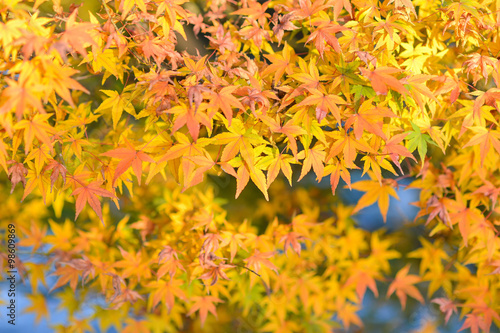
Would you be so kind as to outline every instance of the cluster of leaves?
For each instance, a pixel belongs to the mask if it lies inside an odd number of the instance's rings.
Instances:
[[[60,3],[0,1],[0,164],[12,183],[11,194],[22,183],[24,207],[41,197],[59,219],[68,203],[74,203],[75,222],[50,222],[50,235],[40,216],[24,226],[20,246],[31,246],[33,253],[47,245],[50,261],[25,264],[33,290],[33,310],[43,317],[44,299],[36,288],[52,265],[58,278],[52,290],[68,285],[74,292],[80,279],[86,290],[103,292],[110,308],[95,313],[102,328],[123,323],[109,321],[108,311],[120,311],[130,330],[151,328],[161,319],[166,330],[192,327],[184,315],[199,314],[201,324],[218,309],[224,308],[228,325],[249,325],[252,330],[300,332],[331,329],[333,313],[344,327],[363,325],[356,313],[368,288],[378,296],[377,282],[382,283],[391,272],[389,262],[402,254],[390,249],[395,240],[378,232],[370,233],[357,228],[349,216],[377,202],[385,222],[391,196],[396,198],[400,177],[416,177],[409,187],[420,189],[419,210],[430,232],[410,257],[419,259],[419,275],[409,274],[410,265],[403,266],[389,285],[387,295],[396,294],[405,308],[407,296],[425,302],[415,283],[429,281],[428,298],[442,292],[443,296],[434,299],[448,319],[461,306],[465,329],[488,331],[494,322],[500,324],[498,313],[500,259],[497,198],[500,192],[500,108],[500,47],[498,2],[463,0],[459,2],[379,0],[212,1],[199,5],[182,0],[150,1],[103,1],[98,12],[81,13],[74,4],[66,9]],[[196,190],[209,174],[227,174],[236,179],[236,198],[251,181],[274,206],[269,192],[281,172],[292,186],[294,174],[300,181],[312,171],[319,182],[327,176],[334,194],[342,178],[349,188],[365,192],[355,207],[328,207],[334,216],[321,220],[319,208],[302,194],[296,206],[300,213],[282,218],[270,218],[264,232],[246,222],[227,222],[225,211],[210,191]],[[102,197],[134,215],[112,223],[102,209]],[[181,50],[181,40],[194,40],[188,26],[197,37],[206,39],[210,54]],[[361,169],[370,179],[351,184],[351,171]],[[75,309],[75,293],[65,293],[64,299]],[[89,205],[102,224],[86,213]],[[89,326],[75,316],[73,325]],[[12,216],[4,221],[20,220]]]

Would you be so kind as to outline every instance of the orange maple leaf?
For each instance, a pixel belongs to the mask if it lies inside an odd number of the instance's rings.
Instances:
[[[210,91],[211,95],[209,104],[207,106],[207,110],[209,110],[208,117],[210,119],[212,119],[218,110],[222,110],[223,113],[228,121],[228,125],[231,126],[233,115],[233,111],[232,107],[235,107],[244,110],[245,108],[237,98],[231,94],[239,87],[235,86],[229,86],[221,89],[218,93]]]
[[[374,273],[373,272],[357,269],[354,274],[351,275],[346,282],[344,286],[348,286],[355,283],[356,288],[356,292],[360,303],[363,299],[368,287],[374,293],[375,297],[378,297],[378,291],[374,277]]]
[[[388,91],[388,87],[404,95],[408,92],[407,90],[400,81],[391,75],[392,74],[399,73],[403,70],[399,69],[390,67],[380,67],[372,71],[365,68],[360,68],[362,75],[369,79],[373,88],[377,95],[386,95]]]
[[[499,105],[500,97],[500,88],[491,88],[484,93],[481,91],[476,91],[475,93],[477,97],[474,102],[473,109],[473,118],[476,119],[481,117],[481,106],[486,105],[496,108],[499,113],[500,111]]]
[[[57,161],[52,159],[49,162],[44,169],[46,171],[52,170],[51,177],[50,175],[51,183],[51,191],[52,193],[53,186],[60,174],[63,180],[63,184],[65,184],[66,180],[66,176],[67,170],[65,166]]]
[[[366,101],[360,106],[358,111],[345,121],[345,128],[352,126],[355,136],[358,141],[362,136],[365,130],[378,136],[387,141],[387,137],[383,131],[383,117],[397,117],[389,108],[382,106],[372,106],[372,99]]]
[[[201,323],[202,328],[209,312],[213,314],[217,318],[216,308],[214,303],[223,303],[222,299],[212,296],[193,296],[192,298],[195,302],[187,314],[188,317],[197,311],[199,311]]]
[[[315,24],[319,24],[318,28],[310,35],[305,44],[315,39],[315,46],[319,53],[322,59],[325,48],[325,43],[330,46],[338,53],[342,52],[338,39],[335,37],[338,32],[348,29],[345,27],[328,21],[326,22],[322,21]]]
[[[226,280],[230,280],[224,271],[224,269],[235,267],[234,265],[221,263],[222,264],[217,265],[216,266],[213,262],[209,267],[207,272],[200,276],[200,279],[212,279],[210,286],[211,285],[212,286],[217,283],[219,277]],[[213,259],[223,259],[225,258],[220,258],[212,254],[211,258],[212,257],[216,257]]]
[[[131,145],[127,142],[128,148],[117,148],[102,154],[101,155],[115,158],[120,159],[115,171],[113,181],[113,187],[118,178],[131,167],[132,167],[137,178],[139,186],[141,184],[142,170],[142,162],[146,162],[155,163],[154,159],[152,158],[141,150],[137,150]]]
[[[292,31],[296,29],[298,29],[298,27],[294,25],[291,21],[295,18],[295,13],[292,12],[284,15],[280,17],[274,21],[275,25],[272,29],[275,35],[278,40],[278,45],[280,45],[285,31]],[[279,24],[278,22],[279,19]]]
[[[368,145],[362,138],[358,140],[353,136],[344,132],[345,136],[341,139],[334,142],[331,147],[328,155],[325,161],[329,161],[333,157],[339,155],[341,151],[343,154],[345,167],[353,169],[358,169],[354,162],[355,162],[357,155],[357,150],[363,151],[369,153],[374,154],[376,153],[371,146]]]
[[[266,252],[262,253],[257,250],[255,250],[253,254],[251,256],[244,260],[248,265],[251,268],[256,272],[258,273],[261,269],[261,265],[263,265],[274,271],[278,274],[278,268],[267,259],[270,258],[276,253],[272,252]]]
[[[282,237],[279,242],[280,243],[284,242],[284,251],[286,255],[288,251],[288,248],[292,248],[300,257],[301,249],[301,244],[298,242],[304,239],[304,236],[303,236],[296,232],[290,232]]]
[[[340,110],[337,104],[346,104],[346,101],[339,96],[331,94],[314,89],[310,89],[311,95],[307,97],[297,105],[299,106],[306,105],[316,105],[316,118],[319,124],[324,119],[329,111],[331,111],[339,125],[341,122]]]
[[[85,57],[87,54],[85,48],[87,43],[93,46],[97,46],[97,44],[89,33],[91,31],[97,26],[97,24],[87,23],[76,23],[75,20],[79,10],[74,10],[68,18],[66,22],[66,27],[64,32],[62,33],[60,41],[69,44],[76,51]]]
[[[402,175],[403,173],[399,160],[400,156],[410,158],[416,161],[415,157],[411,154],[409,150],[402,144],[399,143],[410,133],[402,133],[393,136],[388,140],[386,142],[385,146],[382,147],[382,154],[389,154],[392,161],[399,169]]]
[[[24,112],[28,109],[28,106],[36,109],[41,113],[45,113],[42,102],[37,94],[43,90],[43,85],[30,81],[30,74],[26,73],[29,71],[22,71],[17,81],[7,78],[4,79],[8,86],[4,88],[1,95],[2,105],[0,108],[0,114],[7,112],[14,108],[17,119],[21,120]]]
[[[97,195],[104,197],[115,198],[116,200],[116,196],[110,192],[100,187],[101,183],[100,181],[94,181],[86,185],[81,184],[82,186],[76,188],[70,195],[77,195],[76,204],[76,210],[75,221],[87,202],[92,208],[103,223],[103,219],[102,214],[101,205]]]
[[[163,280],[153,281],[146,285],[153,290],[150,295],[150,298],[148,304],[148,308],[154,308],[161,301],[163,301],[167,307],[169,314],[172,309],[175,303],[175,296],[182,299],[186,299],[184,291],[179,287],[185,283],[181,280],[177,280],[172,278],[168,281]]]
[[[387,292],[387,297],[391,296],[395,292],[401,303],[403,309],[405,309],[406,304],[407,296],[408,295],[414,298],[423,304],[425,300],[419,291],[413,284],[417,283],[421,281],[421,277],[414,275],[408,275],[408,273],[411,265],[407,265],[400,270],[397,274],[395,279],[390,285]]]
[[[329,0],[327,3],[328,6],[333,6],[334,10],[334,20],[337,21],[342,9],[344,9],[348,12],[351,17],[353,17],[352,7],[351,2],[350,0]]]
[[[63,286],[69,282],[71,287],[73,291],[76,291],[76,289],[78,282],[80,274],[79,270],[73,267],[68,265],[68,266],[64,265],[66,266],[61,266],[51,275],[55,275],[59,276],[59,277],[55,285],[51,288],[49,292],[51,292],[56,289],[62,286]]]
[[[470,140],[467,144],[462,147],[464,148],[477,145],[480,145],[481,166],[483,166],[486,156],[489,151],[492,144],[496,151],[500,154],[500,132],[487,129],[483,127],[477,126],[469,128],[476,133]]]

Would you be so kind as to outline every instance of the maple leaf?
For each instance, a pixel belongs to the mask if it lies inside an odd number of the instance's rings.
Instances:
[[[147,279],[151,276],[150,267],[150,261],[149,257],[143,258],[143,250],[140,250],[135,253],[131,253],[125,250],[119,246],[118,247],[123,258],[123,260],[116,262],[114,266],[123,268],[122,277],[127,278],[131,276],[136,276],[138,281],[141,281],[141,278]]]
[[[325,43],[330,46],[338,53],[342,53],[341,47],[338,40],[335,36],[338,32],[342,31],[347,30],[347,28],[336,24],[331,22],[320,21],[314,24],[319,25],[310,35],[305,44],[309,43],[310,41],[315,40],[315,46],[319,53],[321,58],[323,58],[325,47]]]
[[[43,225],[41,226],[37,223],[30,223],[29,231],[24,227],[20,227],[24,235],[22,239],[18,242],[19,246],[32,247],[32,253],[36,252],[42,245],[47,231],[47,225]]]
[[[293,48],[291,47],[285,41],[285,44],[281,54],[267,54],[263,56],[272,63],[264,69],[261,74],[263,78],[270,74],[274,74],[274,83],[276,86],[286,71],[288,75],[294,74],[293,70],[295,66],[295,54]]]
[[[71,194],[72,195],[77,196],[76,203],[76,208],[75,221],[80,213],[84,207],[87,202],[95,212],[100,219],[104,225],[102,214],[101,205],[99,200],[97,196],[107,197],[116,199],[116,196],[112,193],[100,187],[102,183],[99,181],[93,181],[86,185],[80,184],[81,186],[76,188]]]
[[[27,296],[30,301],[30,306],[24,308],[23,312],[27,313],[31,312],[35,313],[36,317],[35,318],[35,322],[37,325],[40,321],[42,317],[48,318],[49,316],[49,312],[46,300],[46,298],[43,294],[39,294],[33,293],[35,294],[27,295]]]
[[[299,8],[301,9],[296,10],[295,13],[298,17],[302,19],[310,17],[328,7],[328,4],[323,3],[323,1],[300,0],[299,0]]]
[[[26,162],[34,160],[35,167],[35,171],[37,175],[41,173],[42,169],[51,156],[49,149],[46,145],[42,144],[41,144],[33,149],[32,149],[26,158]]]
[[[468,55],[469,59],[462,64],[467,68],[465,71],[468,75],[472,73],[473,79],[474,86],[482,76],[485,80],[485,85],[487,85],[488,78],[489,72],[488,67],[495,68],[496,63],[497,59],[479,54],[480,53],[472,53],[474,54]]]
[[[199,311],[201,323],[201,327],[203,327],[209,311],[211,313],[217,318],[216,308],[214,303],[223,303],[222,299],[212,296],[194,296],[190,299],[195,302],[190,309],[187,314],[187,316],[190,316],[197,311]]]
[[[378,181],[368,180],[364,180],[354,183],[351,187],[356,190],[366,192],[359,200],[352,213],[354,214],[362,209],[371,205],[376,202],[377,202],[381,213],[383,217],[384,222],[386,222],[387,213],[389,205],[389,195],[399,200],[397,193],[394,189],[394,185],[398,184],[393,180],[387,179],[383,179],[381,185]]]
[[[214,139],[202,138],[195,141],[197,142],[191,142],[184,134],[177,132],[175,136],[178,142],[177,144],[172,145],[168,151],[156,161],[156,165],[154,168],[150,168],[150,172],[146,181],[146,185],[151,181],[152,177],[165,168],[166,161],[174,160],[182,157],[181,163],[178,166],[176,172],[180,169],[183,173],[184,177],[184,188],[187,188],[190,183],[195,182],[197,175],[192,174],[196,167],[196,163],[189,158],[200,156],[200,157],[205,156],[209,153],[203,148],[207,145],[211,143]],[[195,160],[199,163],[199,158]]]
[[[312,95],[305,98],[304,100],[297,104],[297,106],[301,106],[305,105],[307,106],[312,105],[316,105],[316,117],[319,124],[323,120],[329,111],[331,111],[337,121],[339,125],[341,122],[340,110],[337,104],[346,104],[346,101],[339,96],[331,94],[327,94],[316,89],[312,89],[311,92]]]
[[[139,186],[141,184],[142,172],[142,162],[149,162],[154,164],[155,160],[141,150],[137,150],[126,140],[127,148],[117,148],[101,154],[102,156],[106,156],[114,158],[121,159],[117,166],[115,170],[113,181],[113,186],[118,178],[124,173],[131,167],[132,167],[137,178]]]
[[[158,279],[162,278],[166,273],[170,273],[169,274],[172,279],[178,269],[185,271],[185,270],[178,257],[177,252],[173,248],[169,246],[165,246],[160,252],[158,256],[158,264],[161,264],[160,268],[158,269],[157,276]]]
[[[457,75],[449,70],[448,69],[449,76],[444,75],[436,76],[432,79],[442,84],[435,92],[436,97],[440,94],[451,92],[450,96],[450,100],[451,104],[455,103],[459,96],[461,91],[466,90],[465,83],[459,79]]]
[[[415,9],[411,1],[412,0],[390,0],[388,4],[394,3],[394,7],[397,9],[403,9],[408,8],[417,18],[417,14]]]
[[[235,157],[239,152],[243,159],[252,170],[253,171],[255,164],[255,158],[252,144],[256,145],[258,144],[267,143],[264,139],[255,134],[252,129],[246,129],[241,121],[235,119],[232,126],[228,128],[229,132],[225,132],[217,135],[214,138],[214,143],[220,145],[225,144],[220,160],[223,162],[227,162]]]
[[[150,309],[155,308],[158,303],[164,302],[169,312],[172,310],[175,304],[175,297],[185,300],[186,296],[183,290],[179,287],[185,283],[181,280],[177,280],[172,278],[168,281],[163,280],[153,281],[145,285],[153,290],[150,294],[148,302],[148,308]]]
[[[73,259],[67,262],[62,262],[62,263],[72,267],[80,271],[84,271],[82,273],[82,288],[83,286],[86,281],[90,276],[91,274],[93,278],[95,274],[95,269],[93,263],[88,260],[89,259],[85,257],[82,259]]]
[[[378,291],[374,277],[374,273],[367,271],[357,269],[354,274],[350,275],[345,284],[345,286],[349,286],[354,283],[356,287],[356,291],[359,301],[362,301],[368,287],[374,293],[375,297],[378,297]]]
[[[386,141],[388,139],[383,131],[383,117],[397,117],[389,108],[382,106],[373,107],[371,98],[362,103],[358,111],[346,120],[345,124],[345,128],[353,127],[353,131],[357,140],[361,139],[364,130],[379,136]]]
[[[200,124],[203,124],[210,132],[212,129],[212,123],[208,115],[199,109],[197,111],[192,109],[192,107],[189,108],[182,103],[181,104],[170,109],[165,112],[170,113],[177,115],[176,116],[172,130],[173,133],[183,126],[186,125],[193,140],[197,140],[199,135],[200,128]],[[226,107],[227,105],[223,106]]]
[[[85,88],[77,81],[70,77],[78,72],[77,70],[69,67],[65,67],[59,66],[55,63],[50,61],[47,59],[43,59],[41,63],[43,67],[44,75],[47,80],[46,86],[50,93],[54,92],[58,95],[64,100],[69,103],[69,106],[76,107],[73,100],[70,89],[79,90],[88,94],[90,92]]]
[[[396,275],[395,279],[389,286],[386,297],[390,296],[395,292],[401,303],[403,309],[405,309],[407,297],[408,295],[414,298],[423,304],[424,302],[423,297],[418,290],[413,284],[417,283],[421,281],[421,277],[414,275],[409,275],[408,273],[411,265],[407,265],[399,271]]]
[[[52,170],[51,177],[50,175],[51,185],[51,191],[52,193],[53,186],[56,181],[60,175],[63,180],[63,184],[65,185],[66,181],[66,176],[67,170],[65,166],[57,161],[52,159],[49,162],[43,170],[48,171]]]
[[[335,163],[335,165],[329,165],[325,168],[325,172],[326,174],[330,174],[330,183],[332,191],[333,196],[334,195],[340,179],[341,178],[346,182],[347,186],[351,189],[351,181],[350,174],[346,167],[345,167],[343,163]]]
[[[8,86],[4,88],[1,94],[3,104],[0,108],[0,114],[9,112],[13,108],[15,109],[15,113],[18,120],[21,120],[24,113],[29,106],[36,109],[41,113],[45,113],[43,105],[38,94],[43,90],[43,86],[32,81],[27,71],[22,71],[17,81],[7,78],[4,79]]]
[[[236,86],[229,86],[223,88],[217,93],[210,91],[211,96],[210,101],[206,107],[209,111],[208,116],[209,119],[212,119],[218,110],[222,110],[223,113],[228,121],[228,125],[231,126],[233,116],[233,112],[232,107],[235,107],[244,110],[244,107],[239,100],[235,98],[232,94],[238,87]],[[206,127],[211,127],[210,125]]]
[[[223,231],[222,233],[223,235],[223,239],[221,243],[221,247],[223,247],[229,245],[230,251],[230,262],[233,262],[234,258],[236,255],[239,247],[248,252],[248,250],[242,240],[248,237],[242,234],[232,233],[227,231]]]
[[[24,188],[26,187],[26,175],[28,174],[28,170],[24,167],[23,163],[17,162],[13,160],[9,160],[11,161],[7,161],[7,164],[12,164],[7,173],[12,184],[11,190],[10,193],[12,194],[17,184],[20,182],[22,183]]]
[[[48,134],[52,134],[55,132],[54,128],[50,126],[47,122],[48,118],[52,117],[52,114],[37,114],[30,120],[22,120],[17,123],[14,127],[14,129],[22,129],[24,132],[24,136],[25,152],[27,155],[29,151],[31,151],[33,144],[33,140],[35,137],[42,143],[43,143],[53,151],[52,142]]]
[[[75,293],[78,282],[80,274],[79,270],[73,267],[68,265],[64,265],[59,267],[52,275],[60,276],[59,277],[55,285],[51,288],[49,292],[51,292],[59,287],[63,286],[69,282],[71,288]]]
[[[389,155],[392,161],[399,169],[402,175],[403,173],[399,160],[399,156],[411,158],[416,161],[415,157],[411,153],[404,145],[399,144],[403,139],[407,137],[408,133],[398,134],[393,136],[388,140],[386,142],[385,146],[382,147],[382,153]]]
[[[363,327],[363,324],[356,312],[359,312],[360,306],[344,300],[340,299],[336,299],[335,305],[337,309],[339,318],[347,329],[353,324],[357,325],[355,326]]]
[[[424,101],[422,97],[424,96],[436,102],[438,101],[434,95],[431,91],[426,85],[427,81],[434,78],[433,76],[429,75],[420,74],[409,77],[403,79],[402,82],[409,86],[409,90],[410,94],[417,103],[417,104],[423,111],[424,107]]]
[[[211,91],[208,88],[201,85],[193,85],[188,88],[188,99],[190,108],[192,108],[194,103],[195,108],[194,110],[195,116],[203,100],[203,96],[202,94],[203,92],[207,92]],[[209,127],[211,126],[206,126]]]
[[[253,254],[251,256],[244,260],[248,265],[250,267],[258,273],[261,269],[261,265],[263,265],[274,271],[277,275],[278,273],[278,268],[267,259],[270,258],[274,255],[274,252],[260,252],[256,249]]]
[[[269,155],[259,161],[264,165],[267,165],[267,187],[269,187],[274,181],[278,175],[281,170],[289,182],[290,186],[292,183],[292,174],[291,163],[296,163],[293,158],[293,157],[287,154],[283,154],[276,149],[272,149],[270,155]]]
[[[46,203],[46,194],[48,187],[48,179],[47,175],[39,174],[34,170],[32,165],[28,164],[29,167],[27,177],[27,181],[21,201],[22,201],[36,188],[40,189],[44,203]]]
[[[301,58],[298,58],[299,65],[301,72],[291,75],[291,77],[297,80],[303,84],[299,88],[305,88],[309,91],[316,89],[316,90],[320,89],[321,81],[325,81],[325,75],[320,76],[317,66],[317,61],[314,57],[310,60],[309,65]]]
[[[388,67],[379,67],[371,71],[365,68],[359,67],[360,70],[363,76],[364,76],[370,80],[371,84],[377,95],[387,95],[388,91],[388,87],[398,92],[403,95],[406,95],[408,91],[398,79],[397,79],[390,75],[393,74],[400,73],[402,70],[396,68]]]
[[[299,159],[304,159],[302,168],[300,176],[298,180],[299,181],[306,175],[308,174],[312,167],[316,175],[318,183],[323,177],[324,171],[324,165],[326,153],[322,144],[317,144],[313,147],[305,151],[304,150],[299,153],[298,156]]]
[[[425,157],[427,153],[427,147],[428,143],[436,145],[428,134],[422,134],[420,128],[412,122],[411,123],[413,130],[406,138],[410,141],[408,141],[408,151],[413,152],[416,148],[423,164],[424,160],[425,162]]]
[[[295,19],[295,14],[293,13],[288,13],[280,17],[274,21],[275,25],[272,29],[278,41],[278,45],[280,45],[285,31],[292,31],[296,29],[298,29],[298,27],[294,25],[291,21]]]
[[[498,199],[498,197],[500,194],[500,187],[497,187],[493,185],[490,181],[486,180],[484,180],[484,185],[480,186],[478,189],[473,192],[473,194],[482,194],[488,197],[489,197],[492,202],[492,203],[491,207],[495,207]]]
[[[369,146],[363,139],[357,140],[351,135],[344,132],[345,134],[341,139],[334,142],[331,147],[328,155],[325,160],[328,161],[333,157],[338,155],[342,152],[343,154],[345,167],[355,169],[359,168],[354,163],[356,159],[358,150],[373,154],[376,154],[372,147]]]
[[[255,1],[247,8],[243,8],[236,11],[231,14],[236,15],[243,15],[258,22],[262,26],[266,25],[267,20],[271,15],[266,12],[270,3],[268,2],[260,3]]]
[[[485,322],[483,318],[477,313],[470,313],[465,316],[465,318],[464,322],[462,326],[458,332],[462,331],[468,328],[470,328],[471,333],[478,333],[482,331],[483,330],[487,332],[489,331],[489,327],[487,327]]]
[[[476,133],[463,148],[478,145],[480,146],[481,166],[483,166],[486,157],[489,151],[492,145],[499,155],[500,153],[500,133],[497,131],[492,131],[491,129],[487,129],[483,127],[478,126],[474,126],[470,128]]]
[[[153,37],[150,33],[140,45],[142,51],[147,59],[153,57],[158,67],[164,61],[168,54],[168,51],[165,45],[166,43],[164,39],[157,37]]]
[[[451,199],[445,197],[443,198],[439,198],[434,195],[427,201],[426,205],[427,209],[419,212],[416,217],[417,218],[421,216],[429,214],[428,219],[427,217],[426,225],[431,221],[437,216],[441,219],[441,221],[449,227],[452,228],[452,224],[450,215],[447,208],[451,203]]]
[[[334,20],[337,21],[342,9],[344,9],[348,12],[351,17],[353,17],[352,6],[350,0],[330,0],[325,4],[329,6],[331,6],[330,5],[334,7]]]
[[[445,298],[435,298],[430,302],[438,304],[441,312],[445,313],[445,323],[446,325],[450,318],[453,313],[457,313],[457,306],[452,300]]]
[[[496,108],[499,113],[500,111],[499,105],[500,101],[500,89],[496,88],[491,88],[485,92],[480,91],[476,91],[470,94],[478,97],[474,100],[473,111],[473,118],[476,119],[481,117],[481,106],[486,105]]]
[[[295,232],[290,232],[282,237],[279,242],[281,243],[284,242],[284,250],[285,254],[287,254],[288,248],[292,248],[300,257],[301,250],[301,246],[299,242],[300,241],[304,239],[304,236],[301,235]]]
[[[205,273],[198,278],[203,279],[212,279],[210,286],[212,286],[217,283],[219,277],[226,280],[230,280],[224,271],[224,269],[235,267],[234,265],[221,263],[222,264],[216,265],[208,265],[210,266],[208,272]],[[217,259],[225,259],[223,258],[218,258],[217,256]]]
[[[205,156],[187,156],[186,158],[193,162],[199,166],[192,174],[192,175],[187,178],[186,186],[184,187],[183,191],[188,188],[196,185],[202,182],[204,178],[204,174],[209,170],[213,168],[217,164],[224,165],[224,163],[220,163],[214,162],[212,158],[208,152],[205,152]]]
[[[122,12],[122,19],[126,18],[128,13],[132,10],[134,6],[137,6],[142,12],[146,12],[147,10],[146,6],[143,0],[121,0],[119,8]]]
[[[293,154],[296,158],[298,150],[296,141],[295,136],[307,134],[307,132],[301,127],[297,125],[294,125],[292,120],[289,121],[282,125],[281,126],[278,118],[275,120],[271,118],[266,116],[261,120],[268,125],[271,131],[275,133],[280,133],[284,134],[287,138],[289,143],[289,146]]]
[[[207,25],[208,24],[203,23],[204,17],[200,14],[196,15],[193,15],[188,18],[189,22],[189,23],[193,25],[193,31],[196,37],[202,30],[206,29]]]
[[[165,246],[160,252],[158,255],[158,264],[162,263],[163,262],[167,262],[173,258],[177,259],[178,261],[178,256],[176,251],[170,246]]]
[[[113,127],[115,130],[123,112],[124,111],[135,116],[135,109],[131,99],[131,94],[126,92],[130,86],[127,86],[121,94],[116,91],[112,90],[99,90],[103,93],[108,97],[103,101],[95,111],[97,113],[101,113],[105,110],[111,110],[112,116]]]
[[[60,41],[69,44],[76,51],[82,55],[86,57],[87,53],[85,49],[87,44],[89,44],[93,46],[97,46],[97,44],[89,32],[96,28],[98,24],[88,23],[76,23],[75,21],[79,10],[74,10],[68,18],[66,24],[65,31],[61,35]]]

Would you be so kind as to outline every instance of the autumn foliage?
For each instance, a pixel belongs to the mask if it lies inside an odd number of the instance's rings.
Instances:
[[[398,299],[403,310],[421,303],[436,310],[439,316],[421,323],[421,331],[433,332],[453,318],[472,332],[488,331],[500,325],[500,211],[497,200],[500,193],[500,2],[487,0],[433,1],[414,0],[305,0],[251,1],[121,0],[96,2],[92,9],[58,1],[10,1],[0,1],[0,222],[3,231],[9,223],[17,224],[20,256],[16,265],[29,291],[30,306],[25,310],[36,314],[37,321],[49,317],[47,297],[57,297],[68,310],[69,329],[76,332],[115,329],[121,332],[314,332],[347,331],[364,327],[359,313],[368,294],[379,299]],[[392,202],[406,189],[418,189],[417,217],[394,232],[365,230],[357,223],[357,213],[376,203],[385,222]],[[363,193],[355,205],[346,205],[338,196],[345,188]],[[5,271],[6,246],[1,246],[0,258]],[[53,330],[64,331],[67,327],[58,324]]]

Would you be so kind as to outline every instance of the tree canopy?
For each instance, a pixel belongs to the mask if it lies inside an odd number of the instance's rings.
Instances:
[[[1,0],[0,9],[0,226],[5,232],[11,223],[17,228],[16,270],[25,283],[30,305],[23,311],[36,314],[36,321],[50,318],[46,300],[56,297],[67,312],[67,323],[54,326],[56,331],[185,332],[310,332],[351,331],[364,326],[360,313],[368,297],[398,300],[403,311],[424,303],[439,315],[421,320],[415,332],[434,332],[454,317],[463,330],[487,332],[500,325],[500,209],[497,202],[500,191],[500,2],[488,0],[433,1],[415,0],[297,0],[255,1],[117,0],[77,4],[42,0],[31,1]],[[400,221],[400,228],[369,230],[359,225],[358,213],[375,203],[385,223],[393,202],[407,189],[418,190],[418,213],[414,221]],[[362,192],[355,205],[348,205],[338,194],[346,189]],[[0,251],[3,272],[8,271],[7,235]]]

